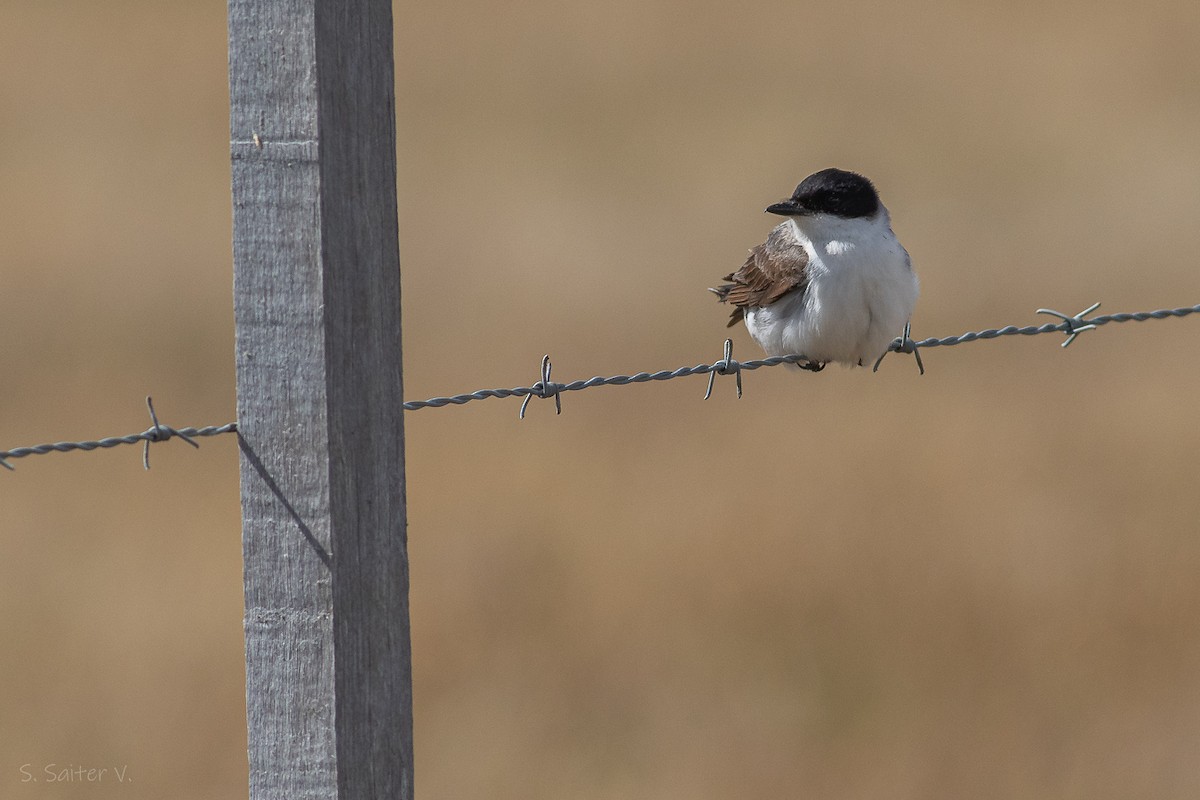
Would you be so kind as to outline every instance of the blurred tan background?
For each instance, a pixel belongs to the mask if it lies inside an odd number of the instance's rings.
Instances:
[[[725,378],[705,404],[703,378],[568,394],[561,418],[539,400],[520,423],[515,399],[407,414],[418,796],[422,798],[1192,798],[1200,796],[1200,489],[1196,475],[1199,318],[1103,327],[1061,351],[1057,335],[925,351],[926,377],[895,355],[879,371],[748,372],[742,401]],[[811,171],[834,164],[874,178],[923,279],[916,338],[1040,321],[1033,309],[1140,311],[1198,303],[1196,250],[1200,247],[1200,4],[1182,2],[961,4],[648,2],[398,4],[395,8],[407,398],[533,383],[545,351],[561,381],[717,360],[727,315],[706,292],[771,226],[761,211]],[[145,430],[144,396],[152,393],[165,423],[224,424],[234,416],[225,8],[221,2],[0,2],[0,448]],[[0,481],[0,798],[226,798],[246,795],[237,452],[232,437],[156,446],[148,474],[135,448],[24,459]],[[127,769],[90,785],[25,781],[48,765]],[[735,331],[735,357],[758,357],[744,330]]]

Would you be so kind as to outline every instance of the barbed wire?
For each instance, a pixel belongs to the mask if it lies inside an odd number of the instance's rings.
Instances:
[[[802,355],[779,356],[740,362],[731,358],[731,340],[726,340],[724,357],[716,362],[667,370],[606,377],[597,377],[560,384],[551,381],[549,356],[543,357],[541,379],[531,386],[508,389],[483,389],[469,393],[404,403],[405,410],[456,405],[494,397],[524,397],[520,414],[522,419],[530,397],[555,398],[557,412],[561,413],[561,393],[608,385],[618,385],[667,380],[698,374],[710,374],[709,389],[704,398],[711,396],[712,383],[715,375],[736,375],[740,398],[741,372],[787,364],[809,363],[809,359]],[[1097,303],[1072,317],[1051,309],[1040,308],[1035,312],[1054,316],[1063,321],[1033,326],[1008,326],[940,338],[930,338],[914,342],[907,336],[894,340],[887,352],[913,353],[919,358],[919,349],[952,346],[974,341],[987,340],[1013,335],[1029,336],[1057,332],[1067,333],[1063,347],[1070,345],[1080,333],[1111,323],[1180,317],[1200,312],[1200,305],[1147,312],[1121,313],[1088,318],[1101,304]]]
[[[149,444],[156,442],[161,442],[177,437],[198,449],[199,443],[195,441],[195,437],[206,437],[237,431],[236,422],[220,426],[174,428],[160,423],[154,408],[152,398],[147,396],[146,400],[152,423],[151,427],[142,433],[116,437],[111,437],[93,441],[63,442],[16,448],[8,451],[0,451],[0,466],[11,471],[15,469],[7,460],[34,455],[42,455],[52,452],[67,452],[75,450],[88,451],[104,449],[126,444],[144,443],[143,456],[144,469],[149,469]]]
[[[548,354],[542,358],[540,379],[531,386],[485,389],[463,394],[402,403],[405,411],[442,407],[491,398],[523,397],[518,417],[523,419],[531,398],[554,399],[557,413],[561,413],[561,393],[603,386],[619,386],[705,374],[709,377],[704,399],[711,397],[716,375],[735,375],[737,397],[742,397],[742,372],[786,364],[806,365],[811,361],[802,355],[777,356],[740,362],[732,358],[732,340],[725,339],[723,358],[712,363],[680,367],[676,369],[605,377],[600,376],[564,383],[555,383],[551,377],[552,364]],[[1087,317],[1101,305],[1097,303],[1073,316],[1050,309],[1039,308],[1036,312],[1057,317],[1061,322],[1027,326],[1008,326],[951,336],[913,341],[907,331],[890,345],[888,351],[913,354],[923,375],[924,371],[919,349],[945,347],[1014,335],[1030,336],[1058,332],[1068,334],[1061,347],[1067,347],[1082,333],[1110,323],[1157,320],[1200,313],[1200,305],[1144,312],[1122,313]],[[218,426],[175,428],[159,423],[151,398],[146,398],[153,426],[141,433],[90,441],[52,443],[0,451],[0,467],[14,470],[8,460],[54,452],[87,451],[143,442],[143,466],[149,470],[149,444],[179,438],[198,449],[196,438],[237,432],[237,422]],[[873,366],[877,371],[882,358]]]

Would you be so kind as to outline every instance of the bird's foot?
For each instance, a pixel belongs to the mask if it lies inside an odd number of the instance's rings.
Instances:
[[[816,373],[822,371],[826,366],[826,362],[807,361],[795,364],[801,369]]]

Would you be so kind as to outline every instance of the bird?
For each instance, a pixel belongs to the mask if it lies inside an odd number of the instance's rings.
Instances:
[[[854,367],[878,363],[897,336],[905,336],[919,293],[919,283],[908,253],[892,231],[889,214],[871,181],[858,173],[830,167],[807,176],[789,198],[768,206],[765,212],[786,217],[749,256],[739,269],[724,277],[725,284],[710,289],[720,301],[734,305],[727,328],[743,320],[750,335],[769,356],[799,355],[807,359],[796,366],[816,372],[832,362]]]

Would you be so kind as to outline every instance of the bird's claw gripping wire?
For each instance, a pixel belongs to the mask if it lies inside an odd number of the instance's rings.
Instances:
[[[1086,321],[1086,317],[1100,307],[1102,303],[1098,302],[1074,316],[1068,316],[1055,310],[1042,308],[1037,309],[1035,313],[1052,315],[1062,320],[1067,338],[1060,346],[1065,349],[1074,341],[1078,334],[1088,330],[1093,330],[1098,326]]]
[[[525,396],[520,408],[519,419],[524,419],[527,407],[534,394],[543,399],[553,396],[555,401],[556,414],[561,414],[561,401],[560,386],[551,381],[551,371],[552,367],[550,358],[548,354],[543,357],[541,367],[541,380],[532,387],[533,391]]]
[[[740,362],[732,359],[732,339],[725,339],[723,358],[713,364],[708,378],[707,389],[703,399],[709,399],[713,390],[716,374],[726,375],[735,374],[736,388],[738,400],[742,397],[743,390],[741,366]]]
[[[918,346],[911,338],[911,323],[906,323],[903,332],[903,336],[893,342],[891,346],[878,358],[873,367],[873,372],[877,372],[882,361],[887,354],[892,351],[914,355],[919,371],[919,375],[925,375],[925,370]]]

